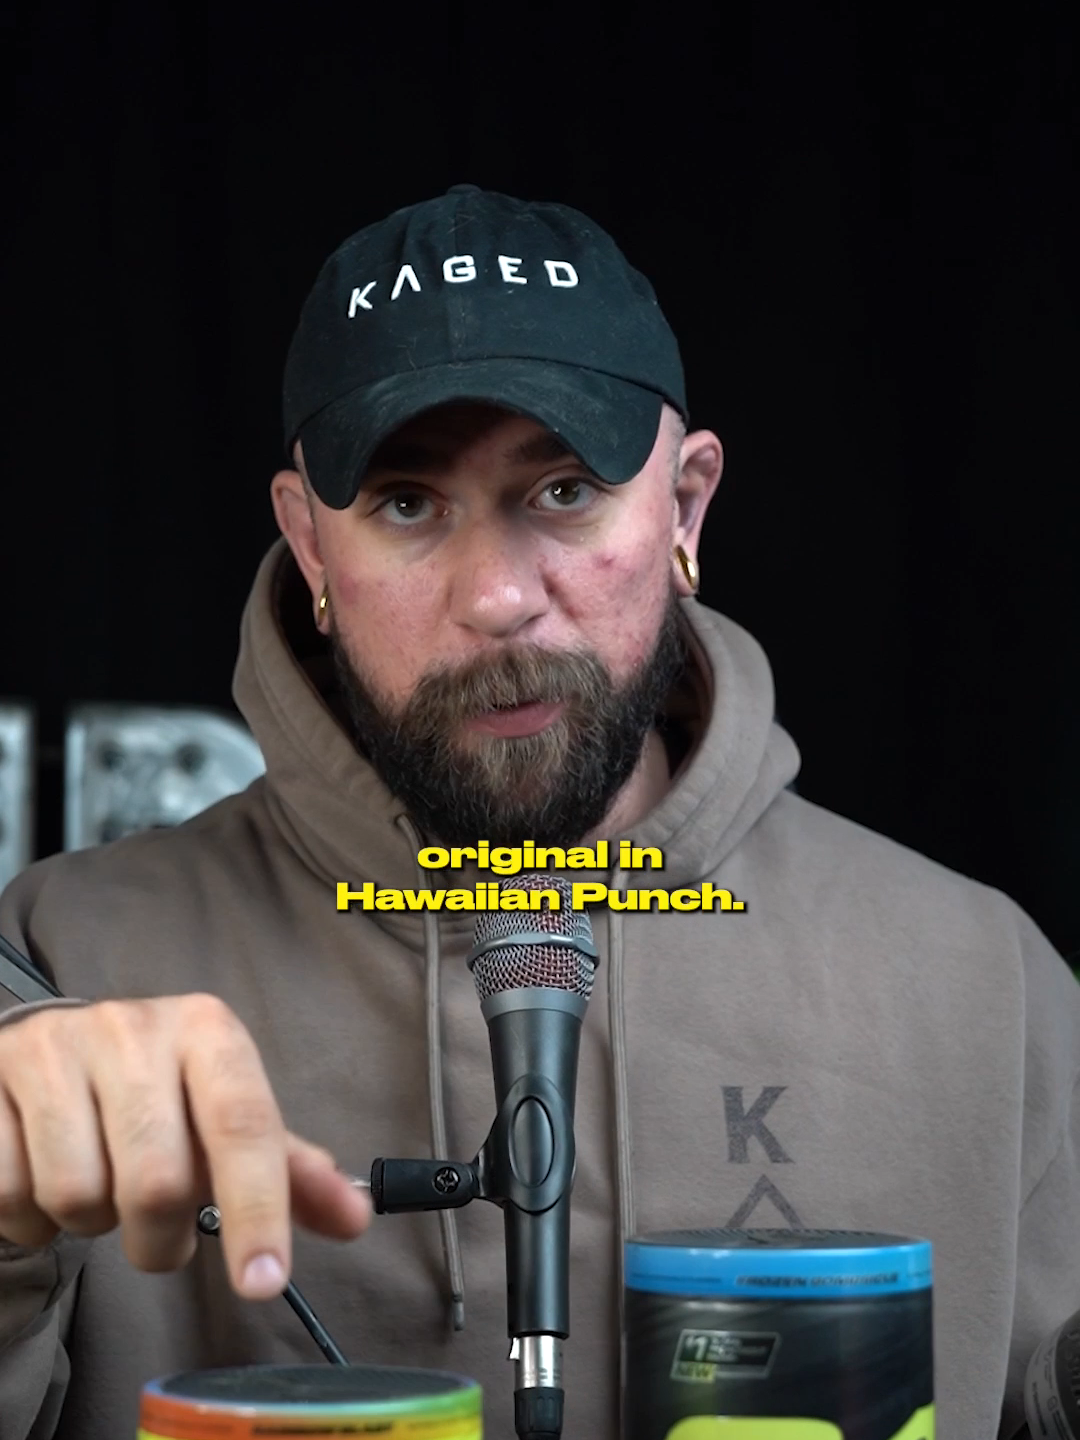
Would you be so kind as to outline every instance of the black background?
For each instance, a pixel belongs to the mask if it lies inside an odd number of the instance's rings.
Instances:
[[[1080,951],[1080,740],[1075,715],[1080,578],[1075,529],[1077,163],[1073,6],[1034,4],[980,12],[783,5],[576,4],[570,7],[126,3],[23,6],[16,33],[18,121],[7,210],[15,249],[7,328],[13,359],[0,609],[0,695],[34,699],[53,760],[68,702],[106,699],[228,706],[239,614],[258,560],[275,533],[266,487],[280,460],[279,391],[283,356],[302,300],[323,258],[352,230],[461,181],[578,206],[606,227],[653,284],[683,346],[693,423],[719,432],[728,462],[703,543],[703,596],[760,638],[775,668],[780,716],[803,750],[800,793],[1015,896],[1063,951]],[[59,846],[59,767],[43,773],[41,851]]]

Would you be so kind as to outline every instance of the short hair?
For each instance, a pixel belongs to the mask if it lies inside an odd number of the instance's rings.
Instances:
[[[675,412],[672,427],[671,445],[669,453],[673,484],[677,484],[681,474],[681,448],[687,433],[686,424],[679,413]]]

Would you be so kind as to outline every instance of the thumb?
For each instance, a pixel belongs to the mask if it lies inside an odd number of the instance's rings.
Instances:
[[[305,1139],[290,1131],[286,1131],[287,1158],[291,1166],[294,1160],[303,1166],[336,1169],[336,1159],[329,1150]]]
[[[334,1157],[328,1150],[289,1133],[287,1139],[287,1152],[290,1181],[292,1219],[302,1227],[326,1237],[347,1240],[354,1239],[366,1230],[372,1218],[373,1210],[368,1192],[337,1168]]]

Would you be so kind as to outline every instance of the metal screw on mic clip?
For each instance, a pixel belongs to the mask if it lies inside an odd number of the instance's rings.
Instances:
[[[434,1188],[442,1194],[452,1194],[458,1189],[461,1182],[461,1177],[457,1170],[449,1166],[445,1166],[436,1173],[433,1180]]]

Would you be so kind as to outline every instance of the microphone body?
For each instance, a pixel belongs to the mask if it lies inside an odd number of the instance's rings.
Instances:
[[[504,992],[482,1003],[488,1026],[497,1107],[501,1113],[509,1101],[504,1153],[499,1158],[506,1168],[508,1202],[504,1207],[507,1273],[508,1333],[511,1338],[547,1333],[564,1340],[569,1334],[569,1261],[570,1193],[573,1176],[573,1115],[581,1026],[586,1002],[563,991],[534,987]],[[548,1085],[530,1083],[529,1077],[540,1077]],[[541,1208],[555,1192],[558,1198]]]
[[[561,908],[527,912],[487,912],[478,920],[474,946],[468,957],[488,1029],[498,1116],[481,1157],[490,1191],[503,1197],[507,1284],[507,1326],[515,1368],[515,1427],[520,1440],[560,1440],[563,1418],[562,1343],[569,1335],[570,1198],[576,1163],[573,1124],[580,1035],[597,961],[587,914],[572,911],[570,885],[559,877],[535,874],[504,881],[502,889],[557,891]]]

